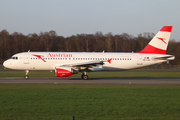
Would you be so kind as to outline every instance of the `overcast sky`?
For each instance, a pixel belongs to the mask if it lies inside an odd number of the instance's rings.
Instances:
[[[65,37],[73,35],[85,33],[86,34],[95,34],[98,30],[104,34],[111,32],[113,35],[118,34],[127,33],[131,35],[136,36],[141,33],[146,32],[157,33],[164,25],[173,26],[172,34],[171,35],[171,39],[176,39],[174,40],[180,41],[180,0],[0,0],[0,31],[6,29],[10,34],[14,32],[18,32],[22,33],[26,35],[33,33],[47,32],[52,30],[56,31],[57,35],[60,35]]]

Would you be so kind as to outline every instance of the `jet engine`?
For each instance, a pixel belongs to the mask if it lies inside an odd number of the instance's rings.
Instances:
[[[76,70],[75,70],[70,67],[56,67],[55,69],[55,73],[56,77],[64,77],[71,76],[72,74],[76,74],[80,71]]]

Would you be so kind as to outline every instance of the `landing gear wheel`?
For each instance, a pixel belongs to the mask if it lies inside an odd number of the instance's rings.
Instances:
[[[29,76],[27,75],[23,78],[28,79],[29,79]]]
[[[89,76],[85,75],[80,76],[83,78],[81,79],[87,80],[89,78],[87,77]]]

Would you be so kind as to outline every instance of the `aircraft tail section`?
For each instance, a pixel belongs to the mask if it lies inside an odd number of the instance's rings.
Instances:
[[[161,29],[155,36],[142,51],[141,51],[137,53],[143,53],[158,54],[165,54],[166,52],[169,41],[170,36],[172,28],[172,26],[165,26],[161,28]]]

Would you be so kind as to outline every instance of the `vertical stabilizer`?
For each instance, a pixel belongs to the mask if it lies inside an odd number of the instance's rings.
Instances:
[[[165,54],[166,52],[169,41],[170,36],[172,28],[172,26],[164,26],[155,36],[142,51],[138,52],[139,53],[144,53],[159,54]]]

